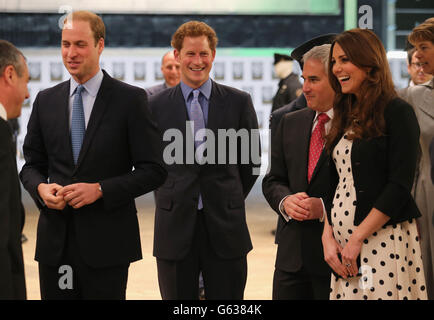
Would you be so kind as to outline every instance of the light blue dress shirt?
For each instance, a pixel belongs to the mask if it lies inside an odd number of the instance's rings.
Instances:
[[[83,105],[85,117],[85,121],[86,129],[88,124],[89,120],[97,94],[101,85],[104,76],[101,68],[96,74],[96,75],[83,84],[84,89],[81,94],[82,96]],[[69,110],[69,123],[71,126],[72,114],[72,108],[75,91],[79,84],[71,76],[70,83]]]

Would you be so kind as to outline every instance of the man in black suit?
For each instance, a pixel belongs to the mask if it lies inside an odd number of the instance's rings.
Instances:
[[[324,260],[321,239],[325,211],[322,199],[328,190],[329,173],[326,152],[321,150],[325,133],[329,128],[334,96],[334,92],[328,81],[327,68],[330,46],[322,41],[306,46],[300,46],[304,53],[303,58],[303,92],[309,107],[284,115],[274,136],[271,148],[271,164],[269,173],[263,179],[263,193],[271,207],[278,213],[279,217],[276,239],[278,246],[273,284],[273,299],[328,299],[330,284],[330,270]],[[321,144],[319,149],[316,143],[318,137]]]
[[[35,99],[23,148],[26,162],[20,174],[21,180],[40,210],[35,258],[39,263],[41,299],[125,299],[129,263],[142,258],[138,223],[134,198],[153,190],[163,183],[166,175],[161,158],[161,146],[156,125],[151,121],[145,91],[113,79],[99,67],[99,59],[104,47],[105,27],[101,17],[87,11],[77,11],[67,16],[62,33],[61,51],[64,64],[72,78],[52,88],[41,91]]]
[[[7,41],[0,39],[0,178],[0,300],[11,299],[26,299],[26,291],[23,256],[21,241],[21,234],[24,224],[24,212],[21,201],[21,190],[16,167],[16,155],[12,132],[7,120],[19,117],[24,100],[30,96],[27,87],[29,79],[29,72],[23,55],[17,48]]]
[[[175,49],[175,56],[181,65],[181,84],[150,97],[150,106],[164,140],[164,156],[168,177],[164,185],[157,190],[154,241],[154,256],[156,256],[160,291],[163,299],[198,299],[198,279],[200,270],[203,275],[206,299],[242,299],[247,276],[247,253],[253,248],[246,222],[244,201],[255,182],[260,164],[259,140],[257,150],[247,150],[251,141],[253,131],[258,128],[257,120],[250,96],[246,93],[214,82],[208,77],[216,51],[217,38],[213,29],[203,22],[191,21],[179,27],[172,38],[172,45]],[[237,139],[224,146],[228,137],[219,135],[218,130],[233,130],[249,140]],[[183,143],[178,148],[171,149],[175,145],[178,134]],[[207,135],[206,143],[198,135],[204,128]],[[194,147],[191,135],[195,135]],[[170,159],[174,150],[175,159]],[[189,120],[195,124],[190,126]]]

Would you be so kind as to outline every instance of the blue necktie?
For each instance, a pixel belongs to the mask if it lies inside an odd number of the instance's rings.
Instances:
[[[194,122],[194,137],[195,137],[198,130],[203,129],[205,128],[205,124],[204,119],[203,112],[200,104],[198,98],[200,91],[196,89],[197,90],[193,90],[193,99],[191,103],[190,116],[190,120]],[[199,147],[204,141],[204,139],[198,141],[197,142],[195,138],[195,149],[197,150]],[[199,199],[198,208],[199,210],[203,208],[202,198],[200,194],[199,195]],[[201,160],[203,156],[204,155],[200,152],[199,151],[198,156],[199,160]]]
[[[75,94],[73,101],[72,111],[71,132],[72,152],[73,150],[74,163],[77,164],[78,159],[85,133],[85,118],[84,114],[83,103],[81,93],[84,89],[83,85],[79,85],[76,89]]]

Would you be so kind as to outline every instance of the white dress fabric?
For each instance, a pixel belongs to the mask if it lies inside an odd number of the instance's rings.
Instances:
[[[330,300],[366,300],[381,299],[402,300],[427,299],[427,295],[418,234],[416,223],[414,219],[409,221],[383,227],[365,240],[361,248],[359,276],[345,279],[339,278],[332,274]],[[351,164],[351,158],[352,140],[347,140],[345,134],[333,150],[333,157],[339,176],[339,181],[333,201],[331,220],[334,236],[340,245],[344,248],[355,228],[354,221],[355,210],[357,203]]]

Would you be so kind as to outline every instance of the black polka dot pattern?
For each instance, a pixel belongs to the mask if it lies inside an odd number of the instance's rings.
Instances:
[[[363,241],[360,257],[361,265],[359,272],[360,276],[347,279],[337,278],[332,274],[330,297],[333,300],[382,300],[427,299],[419,239],[415,221],[408,221],[397,224],[382,227]],[[351,157],[352,141],[342,138],[333,151],[333,159],[339,173],[339,182],[333,203],[331,221],[335,238],[343,248],[357,228],[354,224],[354,216],[357,204],[356,191],[352,174]]]

